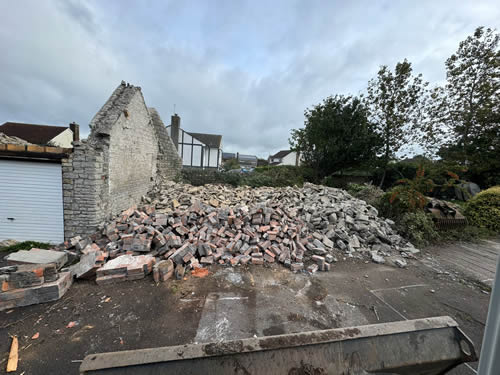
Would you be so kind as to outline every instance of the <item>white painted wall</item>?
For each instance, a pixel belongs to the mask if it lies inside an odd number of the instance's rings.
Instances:
[[[51,140],[49,144],[54,146],[57,147],[68,148],[72,148],[73,137],[73,133],[71,129],[68,128],[62,132]]]
[[[296,159],[297,155],[296,152],[291,152],[283,158],[282,157],[282,162],[277,165],[290,165],[295,166],[296,164]],[[299,166],[300,164],[300,159],[299,161]]]
[[[222,149],[219,150],[211,148],[210,151],[210,164],[208,160],[209,156],[209,150],[207,146],[200,141],[193,137],[182,129],[179,130],[179,142],[178,153],[181,157],[183,161],[183,166],[204,167],[214,167],[221,166],[222,162]],[[171,126],[167,126],[167,131],[170,136],[171,133]],[[191,148],[193,152],[192,164],[191,162]],[[198,146],[192,146],[191,143]],[[202,153],[203,155],[203,161],[202,158]]]
[[[204,157],[203,164],[204,162],[204,167],[217,167],[218,165],[218,159],[219,161],[219,167],[221,164],[221,159],[222,151],[218,152],[220,150],[206,147],[204,149]]]

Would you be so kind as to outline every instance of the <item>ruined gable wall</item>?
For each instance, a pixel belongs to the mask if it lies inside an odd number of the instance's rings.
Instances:
[[[141,91],[137,90],[135,94],[126,108],[120,115],[116,123],[112,126],[110,134],[109,157],[109,180],[110,214],[113,215],[140,202],[142,196],[150,190],[154,183],[157,171],[158,141],[146,106]]]
[[[65,233],[65,240],[80,234],[84,236],[92,234],[99,226],[109,218],[132,206],[140,203],[142,197],[153,187],[154,183],[175,177],[182,167],[182,162],[158,114],[154,109],[148,110],[140,88],[122,82],[90,122],[91,132],[88,139],[74,143],[73,151],[68,158],[62,161],[63,183],[63,198]]]

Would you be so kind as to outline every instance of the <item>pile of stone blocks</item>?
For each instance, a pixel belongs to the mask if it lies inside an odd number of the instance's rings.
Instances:
[[[22,250],[8,255],[6,259],[10,265],[5,267],[0,268],[0,281],[1,285],[0,298],[0,311],[15,307],[24,306],[57,300],[62,297],[71,285],[73,279],[70,272],[59,272],[59,269],[66,263],[67,255],[63,252],[48,250],[36,249],[32,249],[28,251]]]
[[[122,255],[108,262],[97,270],[96,284],[102,285],[125,281],[142,279],[147,275],[152,272],[155,261],[154,257],[150,255],[141,255],[137,256],[129,255]]]
[[[278,205],[296,213],[296,217],[306,225],[308,233],[325,236],[330,241],[325,241],[326,248],[336,250],[330,254],[335,257],[339,255],[350,257],[372,259],[375,263],[388,256],[411,257],[418,253],[418,249],[398,235],[391,220],[380,218],[376,209],[365,202],[353,197],[345,190],[307,183],[302,187],[262,187],[258,188],[240,187],[235,188],[221,185],[208,185],[196,187],[180,183],[167,182],[153,191],[148,197],[144,197],[144,202],[155,206],[158,212],[170,214],[178,210],[185,211],[197,202],[221,209],[227,208],[250,207],[261,204],[272,207]]]
[[[393,228],[393,222],[379,218],[375,208],[339,189],[307,184],[302,188],[295,187],[277,188],[233,188],[217,185],[197,187],[169,182],[161,189],[144,198],[144,206],[128,208],[114,219],[103,224],[96,233],[86,238],[75,237],[65,243],[65,251],[80,257],[80,262],[71,268],[76,277],[91,277],[96,273],[98,283],[102,284],[141,278],[153,270],[154,278],[158,282],[174,277],[181,279],[187,270],[216,264],[234,266],[282,264],[293,272],[306,271],[310,273],[330,271],[334,262],[340,257],[353,257],[370,259],[377,263],[385,261],[385,256],[411,257],[419,251],[398,235]]]

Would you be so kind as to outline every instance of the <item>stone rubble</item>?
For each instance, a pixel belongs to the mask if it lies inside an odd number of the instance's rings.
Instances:
[[[265,187],[252,189],[247,187],[232,188],[221,185],[208,185],[200,187],[168,182],[144,199],[144,204],[141,208],[132,207],[105,224],[93,235],[88,238],[75,237],[65,243],[66,253],[80,257],[80,262],[71,267],[76,278],[96,274],[98,284],[141,278],[152,272],[157,283],[172,278],[182,279],[187,270],[218,264],[231,266],[244,265],[282,264],[294,272],[305,270],[312,274],[318,271],[329,271],[338,258],[354,257],[371,259],[374,263],[385,263],[385,257],[395,255],[406,258],[413,256],[419,252],[392,229],[393,222],[379,218],[377,210],[363,201],[354,198],[343,190],[310,184],[305,184],[303,188],[294,187],[276,188]]]
[[[73,280],[69,272],[59,272],[61,263],[53,262],[55,263],[44,262],[37,264],[30,262],[25,262],[16,261],[15,263],[9,262],[11,265],[0,268],[0,311],[20,306],[24,306],[57,300],[62,297],[69,288]],[[64,253],[52,251],[48,257],[59,261],[62,257],[66,260],[66,256]],[[35,249],[31,254],[35,253],[40,256],[45,250]],[[58,257],[53,257],[54,253],[58,254]],[[39,260],[47,260],[42,256]]]

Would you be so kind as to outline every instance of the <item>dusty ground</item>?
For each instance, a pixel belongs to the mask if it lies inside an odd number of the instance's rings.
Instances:
[[[0,313],[0,354],[0,368],[5,366],[10,342],[7,335],[17,335],[20,340],[20,353],[19,374],[60,374],[77,373],[80,362],[87,354],[93,353],[239,338],[384,322],[444,315],[453,316],[479,349],[486,319],[489,297],[482,286],[460,279],[456,273],[441,273],[419,261],[413,261],[407,270],[360,261],[347,260],[335,265],[332,272],[312,275],[294,274],[279,266],[268,268],[258,266],[229,268],[215,266],[210,270],[214,273],[205,279],[188,278],[182,281],[173,281],[156,286],[151,278],[102,287],[90,282],[77,282],[60,301],[27,307]],[[474,374],[470,366],[461,366],[454,374]],[[65,328],[70,321],[78,322],[74,328]],[[37,331],[40,335],[37,340],[30,339]]]

